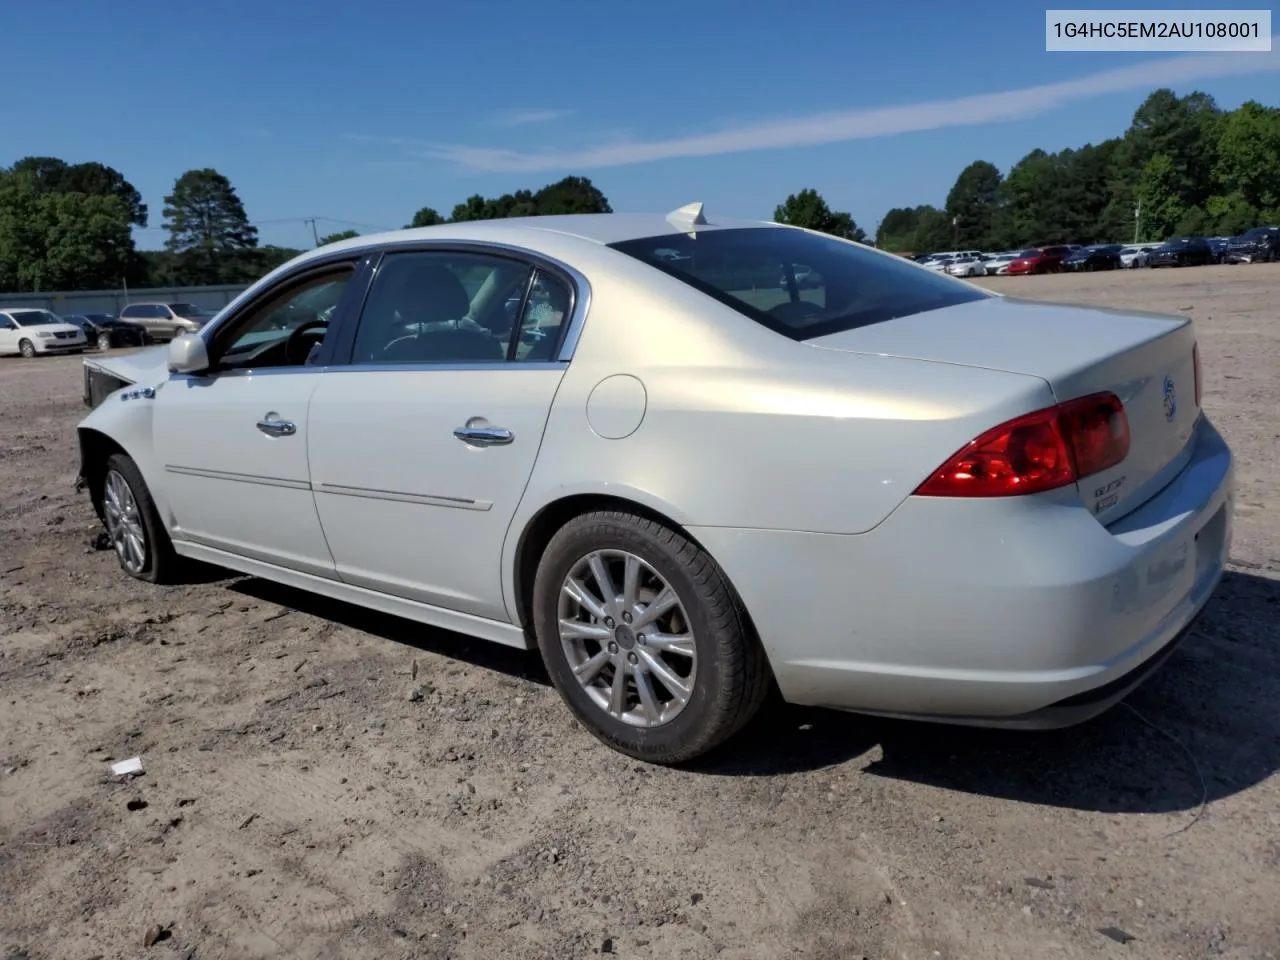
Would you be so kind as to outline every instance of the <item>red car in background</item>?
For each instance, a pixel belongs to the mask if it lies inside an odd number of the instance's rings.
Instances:
[[[1070,251],[1069,247],[1061,245],[1023,250],[1009,265],[1007,272],[1011,275],[1036,274],[1060,271],[1062,262]]]

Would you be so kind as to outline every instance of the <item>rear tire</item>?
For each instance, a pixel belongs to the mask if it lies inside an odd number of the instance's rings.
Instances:
[[[109,456],[105,465],[101,495],[101,513],[110,543],[124,572],[137,579],[157,584],[174,583],[180,579],[181,560],[177,555],[148,489],[134,461],[122,452]]]
[[[37,355],[33,343],[29,339],[23,338],[19,344],[19,350],[22,357],[28,359],[32,359]]]
[[[766,656],[749,623],[741,601],[714,560],[690,539],[658,522],[621,510],[591,512],[572,519],[552,537],[538,564],[533,594],[533,618],[539,649],[556,688],[580,722],[603,743],[633,758],[660,764],[677,764],[707,753],[741,729],[761,707],[771,686]]]

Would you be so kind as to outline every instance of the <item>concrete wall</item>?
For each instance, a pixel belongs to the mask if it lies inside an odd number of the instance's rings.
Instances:
[[[54,292],[26,294],[0,293],[0,309],[8,307],[30,307],[47,309],[59,314],[105,313],[117,315],[126,303],[158,301],[187,302],[212,310],[220,309],[246,288],[246,285],[220,285],[216,286],[129,289],[127,293],[122,289],[114,290]]]

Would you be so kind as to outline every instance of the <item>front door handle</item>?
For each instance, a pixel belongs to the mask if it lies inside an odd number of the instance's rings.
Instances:
[[[297,430],[295,423],[279,418],[278,413],[270,412],[262,419],[255,424],[260,431],[269,436],[276,437],[291,436],[296,434]]]
[[[514,439],[514,433],[508,429],[490,425],[483,417],[473,417],[468,420],[465,426],[457,428],[453,431],[455,437],[471,446],[482,447],[505,445],[512,443]]]

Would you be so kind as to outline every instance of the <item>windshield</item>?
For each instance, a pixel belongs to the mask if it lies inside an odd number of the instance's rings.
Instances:
[[[10,316],[21,326],[25,327],[58,324],[64,322],[57,316],[47,311],[25,311],[11,313]]]
[[[774,331],[796,340],[805,340],[992,296],[967,284],[916,267],[903,260],[830,237],[784,227],[713,229],[693,235],[678,234],[616,243],[613,248],[686,283]],[[683,258],[675,262],[657,255],[660,249],[677,249]]]
[[[1247,239],[1255,239],[1264,237],[1270,234],[1273,228],[1261,227],[1256,227],[1245,232],[1242,236]]]

